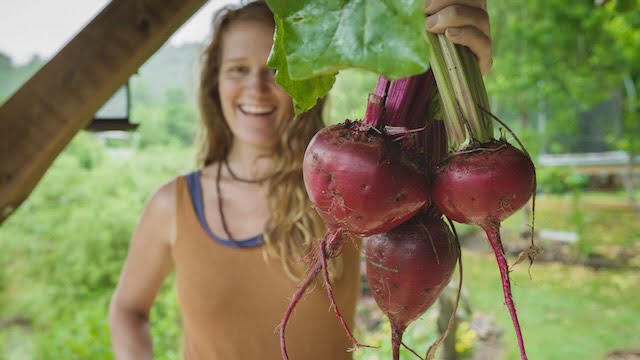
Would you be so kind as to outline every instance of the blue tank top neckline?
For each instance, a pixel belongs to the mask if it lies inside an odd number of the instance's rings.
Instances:
[[[234,248],[248,248],[260,246],[265,242],[262,234],[257,235],[248,239],[239,240],[233,241],[221,238],[212,232],[206,220],[204,209],[204,203],[202,195],[202,189],[200,179],[201,170],[199,169],[186,175],[186,180],[190,194],[191,200],[193,206],[201,226],[211,238],[213,240],[223,245]]]

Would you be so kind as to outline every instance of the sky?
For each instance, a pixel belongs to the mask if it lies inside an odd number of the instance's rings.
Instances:
[[[51,58],[61,49],[97,15],[111,1],[107,0],[0,0],[0,52],[10,56],[14,64],[22,64],[29,61],[33,56],[37,55],[47,60]],[[196,13],[169,39],[170,43],[177,45],[204,40],[209,35],[211,17],[216,9],[230,3],[237,3],[239,0],[210,0]]]

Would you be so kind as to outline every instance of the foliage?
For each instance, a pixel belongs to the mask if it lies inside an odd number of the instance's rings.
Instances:
[[[577,136],[583,131],[577,119],[584,112],[611,97],[614,90],[620,87],[626,65],[618,58],[610,45],[622,36],[603,30],[603,24],[608,16],[604,10],[597,7],[591,1],[580,1],[568,6],[564,3],[548,0],[524,3],[510,0],[490,4],[489,9],[492,21],[493,47],[495,62],[490,74],[486,78],[487,90],[499,113],[507,115],[503,119],[510,119],[513,115],[520,120],[522,127],[536,128],[545,151],[560,152],[575,149]],[[610,118],[597,119],[601,137],[610,132],[614,123]],[[540,122],[539,112],[544,113],[548,121]]]
[[[110,358],[110,347],[106,317],[107,305],[116,283],[127,251],[129,239],[146,200],[154,189],[177,174],[191,167],[192,150],[175,146],[172,151],[148,149],[142,154],[132,149],[129,155],[122,155],[102,145],[91,133],[80,133],[58,158],[34,192],[21,207],[1,228],[0,240],[6,248],[0,257],[0,268],[12,275],[2,277],[2,299],[7,305],[0,308],[0,317],[19,314],[32,320],[33,358],[44,359],[77,358]],[[152,316],[159,326],[154,326],[154,332],[161,341],[156,346],[163,360],[177,358],[180,326],[173,287],[171,281],[155,305]]]
[[[268,4],[276,16],[276,36],[269,65],[278,70],[277,80],[293,98],[299,112],[306,111],[330,90],[336,74],[343,69],[354,67],[367,69],[394,79],[423,72],[427,69],[429,48],[426,41],[425,18],[423,11],[424,2],[420,0],[387,1],[381,0],[368,1],[360,0],[319,2],[310,0],[293,2],[281,0],[267,0]]]
[[[586,146],[605,146],[605,134],[620,134],[618,120],[610,121],[617,114],[599,113],[594,121],[585,117],[595,106],[611,99],[628,72],[636,68],[636,43],[640,36],[636,37],[639,7],[630,5],[638,0],[630,0],[623,5],[614,1],[601,8],[588,1],[579,2],[572,6],[547,0],[523,4],[514,0],[491,4],[493,47],[496,60],[492,72],[485,80],[497,114],[519,118],[521,131],[536,129],[536,136],[544,138],[540,148],[545,152],[584,151]],[[387,10],[385,1],[373,2],[352,1],[319,5],[315,2],[290,2],[271,0],[269,4],[276,14],[277,34],[269,65],[278,68],[278,81],[295,99],[298,110],[305,110],[334,85],[334,76],[342,69],[356,67],[369,69],[392,78],[416,73],[412,66],[404,63],[417,58],[396,49],[387,55],[383,50],[392,50],[398,44],[426,56],[428,49],[417,50],[424,46],[423,37],[406,29],[419,29],[423,35],[424,18],[419,11],[412,12],[416,18],[405,19],[406,14]],[[379,14],[385,14],[385,27],[367,26]],[[374,40],[385,45],[384,49],[372,51]],[[623,54],[623,59],[612,55],[612,45]],[[626,127],[636,131],[635,121],[627,122]],[[535,114],[545,114],[534,122],[529,119]],[[404,8],[423,6],[416,1]],[[614,144],[628,146],[629,141],[620,143],[610,139]],[[337,14],[328,19],[319,13]],[[394,27],[397,22],[411,25]],[[385,34],[377,35],[378,29]]]
[[[140,127],[137,133],[137,142],[140,148],[157,147],[183,147],[193,145],[195,135],[196,121],[197,115],[193,105],[191,105],[184,90],[177,88],[171,88],[166,91],[164,105],[160,107],[156,105],[147,106],[143,104],[134,106],[132,113],[133,120],[140,123]]]
[[[640,152],[640,143],[636,139],[640,133],[640,113],[640,50],[640,4],[639,0],[630,0],[624,1],[618,0],[606,3],[605,10],[607,17],[603,26],[605,30],[613,35],[614,41],[611,45],[624,72],[626,93],[625,100],[624,129],[619,136],[610,136],[609,141],[616,146],[632,154]]]
[[[588,177],[589,176],[575,172],[571,167],[549,167],[537,169],[537,182],[543,193],[558,194],[565,194],[574,191],[581,191],[585,190],[588,184]]]
[[[273,50],[268,60],[268,65],[272,68],[277,69],[276,78],[276,82],[288,92],[292,96],[295,112],[297,114],[301,113],[313,107],[316,103],[318,99],[323,97],[331,88],[335,81],[335,73],[300,80],[292,79],[289,74],[289,68],[285,53],[281,51]],[[282,20],[275,15],[276,30],[274,38],[274,42],[273,49],[283,48],[284,41],[284,29]]]

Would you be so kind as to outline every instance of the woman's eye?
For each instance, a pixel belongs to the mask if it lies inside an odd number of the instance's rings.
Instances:
[[[227,69],[227,72],[233,75],[240,75],[245,74],[249,71],[248,70],[245,66],[232,66]]]

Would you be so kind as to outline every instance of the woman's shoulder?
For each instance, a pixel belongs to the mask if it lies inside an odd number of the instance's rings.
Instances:
[[[176,207],[176,199],[179,189],[180,184],[186,181],[185,178],[191,174],[195,174],[200,170],[195,170],[176,175],[158,187],[152,194],[147,204],[147,211],[150,211],[154,213],[158,216],[166,218],[168,220],[175,215]]]
[[[170,179],[158,187],[152,194],[147,202],[146,206],[139,223],[138,230],[141,234],[154,233],[162,233],[163,235],[156,234],[154,237],[164,237],[169,243],[173,243],[175,234],[175,222],[177,218],[177,196],[179,189],[179,185],[183,180],[187,174],[180,174]]]

